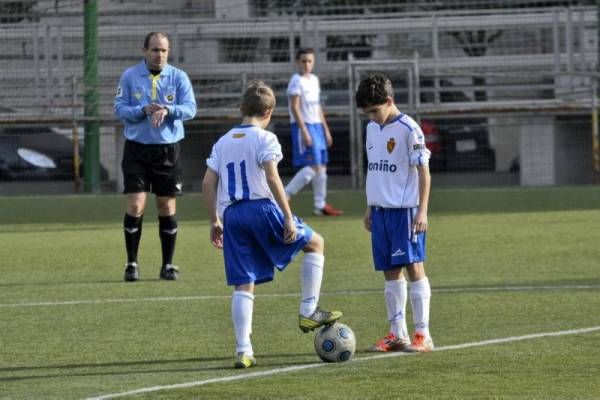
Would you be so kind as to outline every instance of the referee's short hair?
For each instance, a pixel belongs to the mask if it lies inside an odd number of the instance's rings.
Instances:
[[[168,37],[165,33],[161,32],[151,32],[147,34],[144,40],[144,49],[149,49],[151,39],[155,36],[161,38],[165,38],[168,42]]]

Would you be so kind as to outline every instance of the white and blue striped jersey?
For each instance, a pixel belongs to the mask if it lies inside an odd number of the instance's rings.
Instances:
[[[269,199],[274,202],[274,197],[268,185],[265,172],[262,166],[264,162],[273,160],[278,163],[283,158],[281,147],[275,134],[253,125],[240,125],[233,128],[219,139],[212,148],[211,155],[206,161],[207,166],[218,174],[219,178],[217,196],[217,203],[218,213],[222,217],[226,207],[237,201],[244,200]]]
[[[288,102],[288,106],[290,117],[290,122],[292,123],[296,122],[293,114],[291,111],[291,101],[288,100],[290,96],[300,96],[300,113],[304,123],[313,124],[322,123],[320,111],[321,111],[320,94],[320,83],[318,77],[312,73],[305,76],[295,73],[290,80],[287,88]]]
[[[417,123],[410,117],[402,113],[392,121],[382,126],[373,121],[369,122],[366,128],[366,139],[367,169],[366,186],[367,202],[369,206],[377,206],[387,208],[411,208],[419,205],[419,180],[417,166],[429,164],[430,152],[426,147],[423,132]]]

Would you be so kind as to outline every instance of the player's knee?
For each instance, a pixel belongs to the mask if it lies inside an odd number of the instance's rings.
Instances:
[[[409,264],[406,269],[409,280],[409,281],[414,282],[418,281],[426,277],[424,266],[423,262],[419,262],[417,263]]]
[[[144,205],[141,203],[130,203],[128,204],[127,205],[127,214],[134,217],[138,217],[142,215],[144,211]]]
[[[310,240],[306,246],[304,247],[303,251],[308,252],[313,252],[321,254],[323,254],[324,250],[324,240],[322,236],[315,232],[313,232],[313,234]]]
[[[158,198],[157,199],[157,206],[158,212],[160,216],[167,216],[174,215],[176,211],[176,207],[175,198],[165,197],[160,197]]]

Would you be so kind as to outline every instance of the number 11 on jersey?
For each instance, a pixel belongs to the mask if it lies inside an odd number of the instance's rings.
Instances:
[[[249,200],[249,190],[247,177],[246,172],[246,165],[245,160],[239,163],[239,169],[241,181],[242,191],[242,198],[236,198],[236,183],[237,181],[236,176],[236,172],[235,163],[231,162],[227,164],[228,178],[228,193],[231,201],[245,200]]]

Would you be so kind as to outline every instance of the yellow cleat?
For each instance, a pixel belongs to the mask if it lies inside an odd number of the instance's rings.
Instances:
[[[331,311],[331,312],[323,310],[318,307],[313,314],[307,317],[300,315],[299,318],[299,326],[302,331],[306,333],[322,326],[330,324],[336,321],[342,317],[342,312],[338,311]]]
[[[256,359],[252,356],[247,355],[243,353],[238,353],[237,357],[237,361],[235,362],[234,367],[237,369],[242,369],[249,368],[253,367],[257,365]]]

